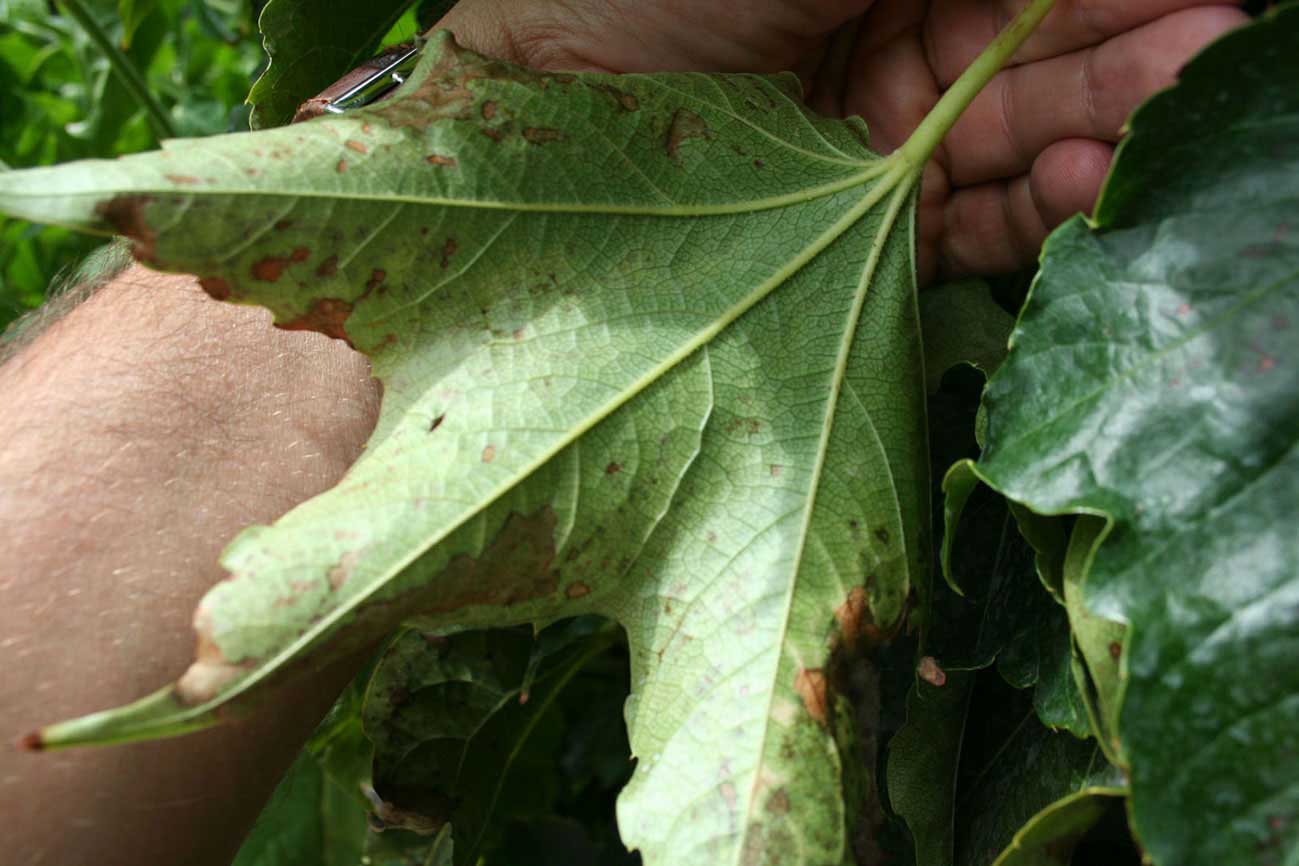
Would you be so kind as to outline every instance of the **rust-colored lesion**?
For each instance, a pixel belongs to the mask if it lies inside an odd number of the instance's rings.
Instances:
[[[128,237],[132,242],[132,255],[138,260],[147,264],[156,261],[156,251],[157,235],[153,227],[148,224],[145,213],[146,207],[154,201],[153,197],[145,195],[119,195],[99,203],[95,209],[97,214],[107,222],[118,234]]]
[[[829,720],[829,694],[827,678],[823,669],[817,668],[799,668],[794,679],[794,689],[800,699],[807,714],[822,728],[826,728]]]
[[[541,145],[553,142],[561,142],[566,140],[566,136],[561,130],[544,127],[526,127],[522,134],[525,140],[532,144]]]
[[[307,330],[316,331],[330,337],[342,340],[351,346],[352,344],[345,327],[348,318],[353,311],[353,304],[345,300],[337,298],[319,298],[314,300],[306,313],[294,320],[276,324],[283,330]]]
[[[707,139],[713,137],[710,128],[706,120],[695,112],[685,108],[679,108],[674,113],[669,127],[665,147],[667,155],[674,160],[679,159],[679,152],[684,143],[692,139]]]

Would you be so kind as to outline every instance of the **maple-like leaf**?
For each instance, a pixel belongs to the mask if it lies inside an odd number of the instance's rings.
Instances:
[[[334,489],[235,539],[221,558],[231,576],[208,593],[195,614],[200,657],[178,683],[129,707],[44,729],[46,746],[155,737],[201,727],[252,702],[263,687],[415,620],[426,628],[500,626],[596,612],[626,628],[633,664],[627,719],[638,770],[619,801],[621,835],[651,863],[842,863],[876,817],[873,775],[850,699],[847,659],[898,627],[929,546],[924,374],[915,301],[913,207],[921,167],[955,117],[1052,5],[1036,0],[947,95],[908,143],[886,159],[870,151],[862,121],[821,119],[803,107],[795,78],[787,76],[541,74],[480,57],[439,34],[398,96],[363,110],[266,132],[169,143],[155,154],[0,175],[0,209],[25,217],[132,236],[138,257],[158,267],[194,273],[213,297],[269,307],[281,327],[320,330],[366,352],[385,388],[381,418],[364,455]]]

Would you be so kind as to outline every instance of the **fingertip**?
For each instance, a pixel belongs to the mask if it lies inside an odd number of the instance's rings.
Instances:
[[[1051,144],[1038,155],[1031,170],[1029,187],[1034,205],[1046,230],[1050,231],[1076,213],[1091,213],[1113,159],[1114,149],[1109,143],[1088,139],[1068,139]]]

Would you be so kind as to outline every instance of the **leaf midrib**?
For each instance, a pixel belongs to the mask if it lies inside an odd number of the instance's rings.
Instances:
[[[523,202],[321,190],[317,188],[305,188],[301,190],[273,190],[248,188],[210,187],[200,191],[175,187],[92,188],[80,191],[54,192],[21,189],[5,190],[0,185],[0,199],[31,199],[45,202],[90,197],[100,200],[109,195],[123,195],[135,197],[173,196],[180,200],[212,196],[233,198],[245,196],[267,198],[319,199],[350,203],[366,203],[377,202],[401,205],[540,213],[680,217],[718,216],[750,213],[787,207],[830,196],[865,184],[888,173],[895,163],[885,158],[874,161],[864,170],[836,181],[777,196],[713,205],[675,205],[669,206],[601,204],[591,205],[557,202]]]

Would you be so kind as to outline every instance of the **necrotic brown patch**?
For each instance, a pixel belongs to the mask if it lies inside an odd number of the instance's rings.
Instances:
[[[307,313],[295,320],[277,326],[285,330],[308,330],[315,331],[346,342],[351,345],[350,340],[345,330],[345,324],[353,309],[353,305],[345,300],[332,298],[319,298],[313,302]]]
[[[795,676],[794,687],[801,700],[806,711],[818,725],[825,727],[828,719],[828,705],[827,682],[824,672],[820,669],[804,669],[800,668]]]
[[[227,300],[231,294],[231,289],[227,281],[220,277],[206,277],[198,279],[199,285],[208,295],[216,300],[221,301]]]

